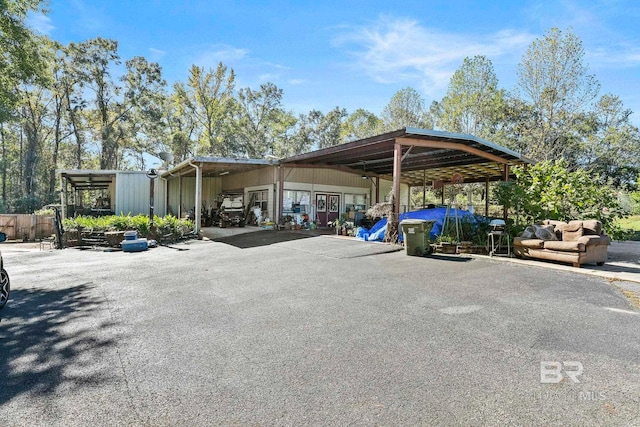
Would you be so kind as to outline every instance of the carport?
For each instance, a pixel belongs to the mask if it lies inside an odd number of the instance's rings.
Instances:
[[[305,168],[316,169],[331,169],[358,175],[371,181],[376,191],[372,198],[374,203],[380,202],[380,180],[391,181],[394,195],[400,194],[401,183],[411,187],[441,186],[452,183],[463,183],[484,182],[487,193],[490,181],[507,180],[514,166],[533,163],[516,152],[474,136],[414,128],[405,128],[399,130],[279,160],[253,159],[241,159],[199,156],[184,161],[161,174],[162,178],[172,181],[177,179],[171,190],[167,189],[167,212],[170,197],[179,201],[177,214],[182,217],[183,185],[182,177],[196,178],[188,194],[195,194],[194,207],[201,207],[203,200],[203,178],[215,178],[207,181],[207,193],[214,193],[224,190],[239,190],[243,187],[260,184],[273,185],[277,216],[283,211],[285,180],[285,169]],[[200,209],[195,209],[196,230],[200,229],[201,217]],[[395,214],[399,214],[399,203],[396,195],[394,206]]]
[[[203,178],[222,178],[228,175],[251,171],[257,169],[264,168],[271,165],[277,164],[277,160],[256,159],[216,157],[208,156],[197,156],[179,163],[168,171],[162,173],[161,177],[168,180],[176,178],[178,182],[177,197],[179,201],[177,214],[178,218],[183,216],[182,208],[183,190],[183,177],[195,177],[195,194],[194,207],[200,207],[202,203]],[[195,230],[199,232],[201,221],[201,210],[198,208],[194,211],[195,217]],[[167,205],[169,200],[169,190],[167,196]]]
[[[399,204],[396,195],[400,194],[400,184],[404,183],[410,186],[445,185],[452,182],[461,183],[484,182],[488,193],[489,181],[508,180],[513,166],[533,163],[521,154],[475,136],[407,127],[403,129],[283,159],[280,164],[287,167],[333,168],[361,174],[363,178],[372,179],[376,189],[375,202],[380,202],[379,183],[380,178],[393,180],[394,206],[396,217],[399,213]]]

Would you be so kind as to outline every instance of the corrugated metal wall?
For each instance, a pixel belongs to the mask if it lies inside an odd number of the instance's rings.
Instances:
[[[277,168],[274,166],[269,166],[245,172],[226,175],[222,177],[222,187],[223,191],[227,191],[240,190],[249,187],[262,186],[275,183],[275,178],[277,175]]]
[[[222,191],[221,179],[216,177],[204,177],[202,184],[202,203],[207,208],[213,205],[213,201]],[[182,177],[182,216],[188,213],[188,211],[194,207],[195,199],[195,177]],[[173,177],[168,180],[168,195],[169,207],[168,212],[176,217],[179,211],[178,207],[179,203],[180,195],[179,185],[180,177]]]
[[[410,210],[409,191],[409,186],[405,184],[401,184],[400,195],[400,212],[404,212]],[[387,201],[389,193],[391,192],[393,185],[393,181],[384,180],[380,179],[380,190],[379,194],[380,198],[380,202]]]
[[[317,192],[337,194],[342,195],[340,212],[344,212],[344,194],[366,194],[368,205],[375,204],[375,188],[370,180],[363,180],[360,174],[341,171],[325,168],[285,168],[285,189],[310,191],[313,202]],[[276,201],[278,185],[277,179],[278,173],[277,167],[269,166],[260,169],[213,178],[203,178],[203,192],[202,197],[203,205],[207,208],[213,205],[214,198],[224,191],[242,190],[245,195],[245,204],[249,203],[248,193],[252,191],[269,190],[268,217],[275,218],[278,207]],[[195,200],[195,177],[182,177],[182,213],[183,217],[193,207]],[[168,180],[169,214],[178,215],[179,193],[179,177],[173,177]],[[408,210],[409,188],[406,184],[401,184],[400,211]],[[392,189],[392,181],[380,180],[380,199],[382,202]]]
[[[149,193],[150,189],[150,181],[145,172],[136,172],[122,171],[117,173],[116,177],[115,200],[115,214],[149,215],[150,199]],[[154,214],[160,216],[164,216],[166,210],[165,206],[166,194],[165,182],[161,179],[156,179],[154,186]]]
[[[366,180],[362,179],[360,174],[351,173],[325,168],[285,168],[284,177],[285,175],[285,182],[291,182],[339,186],[352,187],[369,188],[370,183]]]

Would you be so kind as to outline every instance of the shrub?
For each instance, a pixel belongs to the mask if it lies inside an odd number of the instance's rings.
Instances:
[[[608,233],[616,232],[615,220],[623,215],[615,190],[607,183],[603,183],[598,175],[593,176],[583,169],[569,170],[565,161],[545,161],[526,168],[522,167],[514,168],[515,181],[503,182],[497,186],[495,194],[500,204],[517,211],[528,223],[537,222],[546,219],[566,221],[577,219],[599,219]]]
[[[137,230],[139,237],[148,237],[160,240],[164,238],[172,240],[182,238],[185,234],[193,229],[193,223],[187,219],[178,219],[172,216],[160,217],[154,216],[154,225],[158,232],[151,233],[150,222],[148,216],[142,215],[132,216],[128,214],[126,215],[117,215],[100,217],[80,216],[73,218],[66,218],[63,222],[65,229],[76,229],[81,228],[88,231],[118,231]]]

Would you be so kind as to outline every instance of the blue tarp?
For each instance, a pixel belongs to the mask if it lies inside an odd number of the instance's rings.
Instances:
[[[435,223],[430,233],[430,239],[435,240],[441,233],[447,209],[445,206],[441,208],[426,209],[400,214],[400,222],[405,219],[412,219],[435,220]],[[362,226],[357,230],[356,237],[362,240],[377,241],[382,241],[386,232],[387,218],[382,218],[368,230]],[[474,223],[476,222],[475,217],[471,212],[463,210],[452,208],[449,214],[450,222],[455,220],[456,210],[459,220],[467,219]],[[399,240],[402,241],[402,234],[400,229]]]

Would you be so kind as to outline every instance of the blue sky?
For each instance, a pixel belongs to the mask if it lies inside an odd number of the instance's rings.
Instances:
[[[268,80],[283,89],[285,107],[301,114],[315,108],[325,112],[336,106],[347,108],[350,113],[360,107],[379,114],[395,92],[407,86],[417,89],[428,103],[442,98],[453,73],[462,63],[465,56],[484,55],[491,59],[502,87],[510,91],[517,85],[517,66],[530,43],[551,27],[570,28],[582,40],[586,54],[585,61],[602,85],[601,94],[610,93],[620,96],[626,107],[634,110],[633,123],[640,125],[640,6],[638,0],[542,1],[359,1],[310,1],[126,0],[49,0],[47,16],[32,16],[29,21],[33,27],[62,43],[82,41],[99,36],[118,40],[122,60],[141,55],[161,65],[167,82],[185,81],[191,64],[213,68],[220,61],[236,70],[237,87],[255,87]]]

